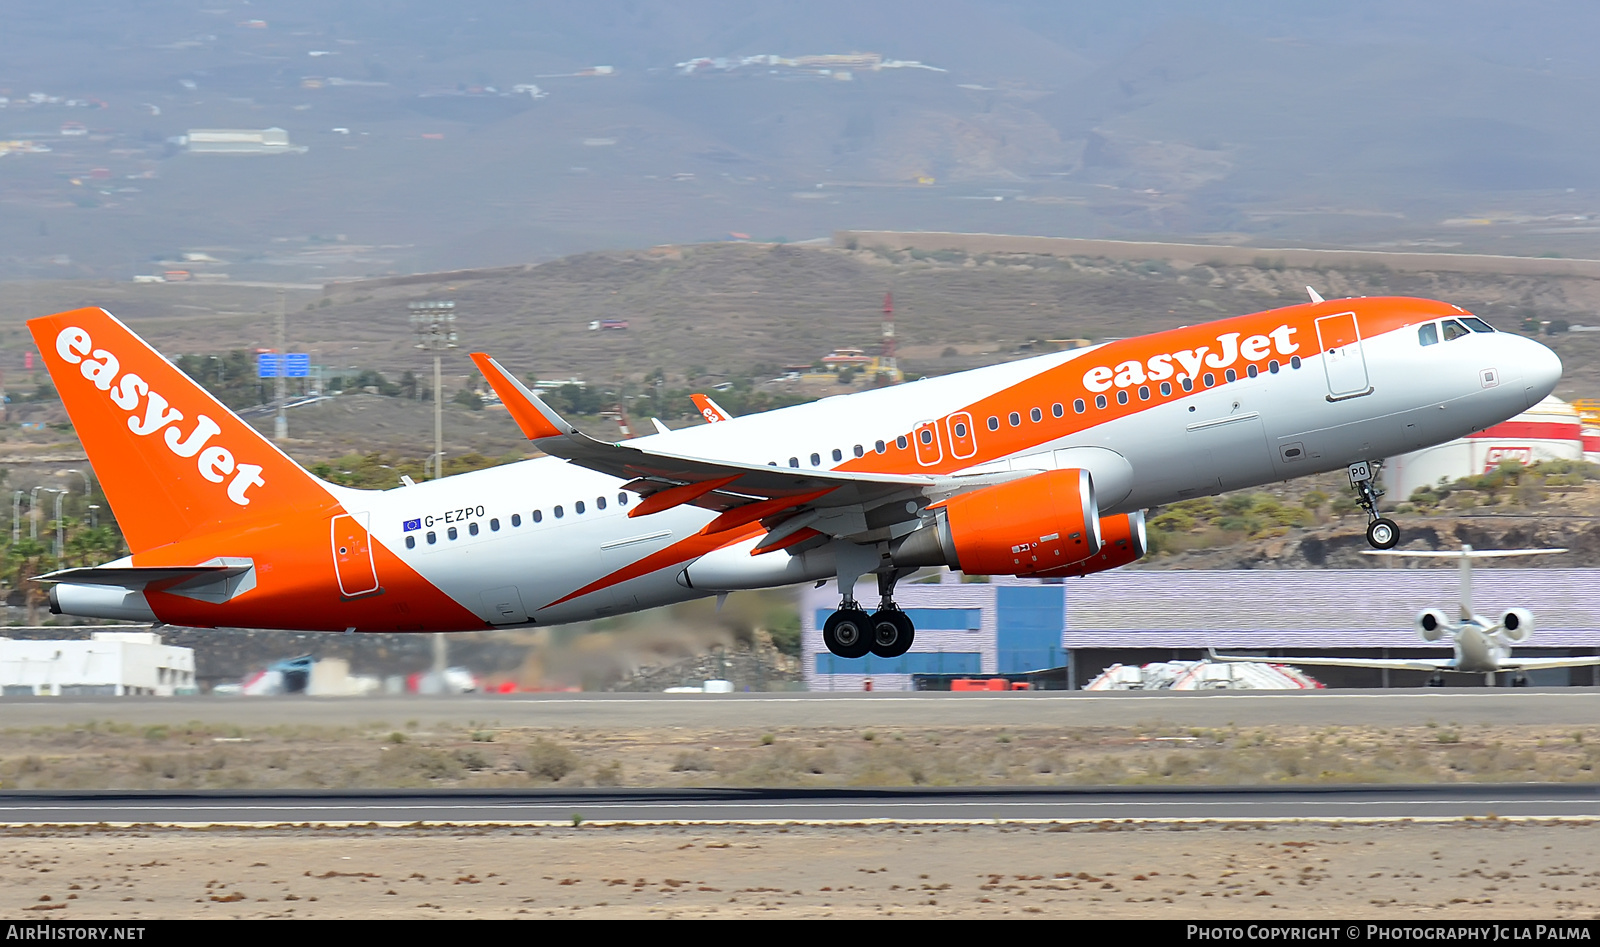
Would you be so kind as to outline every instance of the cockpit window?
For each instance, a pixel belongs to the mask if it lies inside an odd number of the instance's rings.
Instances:
[[[1489,333],[1496,331],[1484,321],[1475,317],[1467,316],[1463,316],[1460,321],[1464,323],[1474,332]]]
[[[1419,343],[1423,346],[1435,345],[1439,342],[1438,328],[1436,323],[1428,323],[1419,327],[1418,333]]]
[[[1445,341],[1451,341],[1469,334],[1467,329],[1454,319],[1443,320],[1442,327]]]

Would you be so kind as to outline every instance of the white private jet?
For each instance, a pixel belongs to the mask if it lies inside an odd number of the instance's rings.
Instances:
[[[1433,671],[1429,686],[1443,686],[1443,672],[1484,673],[1491,684],[1496,671],[1514,672],[1512,686],[1527,686],[1527,670],[1600,665],[1600,656],[1560,658],[1512,658],[1512,646],[1527,643],[1535,628],[1533,612],[1521,607],[1508,609],[1495,621],[1473,613],[1471,601],[1471,561],[1475,559],[1564,553],[1564,548],[1509,550],[1476,550],[1464,543],[1460,551],[1415,551],[1371,550],[1366,554],[1432,558],[1454,558],[1459,560],[1460,587],[1458,619],[1453,622],[1442,609],[1424,609],[1417,617],[1414,624],[1422,640],[1434,643],[1449,634],[1455,655],[1445,659],[1372,659],[1329,657],[1297,657],[1277,659],[1286,664]],[[1260,657],[1225,655],[1210,651],[1211,660],[1222,662],[1260,662]]]

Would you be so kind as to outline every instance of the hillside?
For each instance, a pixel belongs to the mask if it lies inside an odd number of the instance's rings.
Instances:
[[[408,370],[427,381],[432,361],[412,344],[407,302],[431,298],[455,299],[462,347],[446,358],[446,396],[476,382],[465,352],[484,349],[518,372],[544,379],[577,378],[623,397],[643,419],[653,412],[676,424],[693,418],[689,403],[632,402],[655,390],[645,379],[660,369],[665,390],[707,389],[724,381],[768,386],[782,365],[812,363],[837,345],[876,349],[883,296],[892,292],[902,364],[913,373],[943,373],[1037,353],[1035,340],[1122,337],[1300,302],[1309,283],[1328,297],[1405,293],[1453,301],[1514,332],[1526,318],[1582,324],[1600,322],[1600,279],[1359,270],[1301,270],[1271,265],[1215,267],[1098,259],[935,254],[753,244],[703,244],[571,256],[542,265],[332,287],[328,294],[294,289],[285,294],[290,349],[309,352],[330,378],[376,369],[393,382]],[[30,346],[22,316],[89,304],[106,306],[167,354],[217,355],[237,348],[272,347],[278,296],[272,288],[192,284],[136,285],[81,282],[0,283],[0,364],[12,366],[6,383],[30,387],[43,378],[17,373]],[[371,397],[378,425],[358,424],[351,407],[299,409],[291,426],[308,451],[335,456],[369,434],[381,448],[422,454],[432,426],[429,406],[403,399]],[[1557,395],[1570,398],[1600,394],[1600,332],[1575,331],[1545,337],[1567,364]],[[452,430],[482,431],[487,454],[512,448],[517,437],[508,419],[452,407]],[[627,331],[590,331],[600,319],[626,319]]]

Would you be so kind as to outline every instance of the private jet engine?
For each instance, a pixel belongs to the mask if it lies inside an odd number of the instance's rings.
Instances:
[[[936,522],[904,537],[892,549],[892,559],[900,567],[942,565],[976,575],[1039,575],[1087,560],[1102,549],[1101,527],[1091,475],[1083,468],[1049,470],[1029,477],[953,496],[936,513]]]
[[[1100,550],[1090,558],[1066,567],[1034,574],[1041,578],[1077,577],[1113,569],[1142,559],[1148,551],[1144,511],[1100,518],[1102,544]]]
[[[1447,614],[1438,609],[1428,609],[1419,613],[1415,621],[1415,625],[1421,638],[1426,641],[1433,642],[1439,640],[1452,626]]]
[[[1499,620],[1499,628],[1506,639],[1512,642],[1524,642],[1532,635],[1534,628],[1534,618],[1530,610],[1522,608],[1513,608],[1506,611]]]

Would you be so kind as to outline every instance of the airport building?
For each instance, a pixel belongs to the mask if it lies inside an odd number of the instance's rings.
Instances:
[[[23,640],[0,638],[0,695],[9,696],[167,696],[196,693],[194,650],[162,644],[161,635],[151,632],[95,632],[89,640]]]
[[[895,598],[917,625],[912,651],[897,659],[836,657],[822,643],[821,626],[840,601],[835,583],[801,590],[802,663],[809,690],[862,691],[870,678],[873,690],[911,690],[917,683],[952,675],[1021,675],[1056,668],[1056,675],[1034,675],[1046,686],[1080,688],[1109,665],[1200,659],[1208,648],[1278,660],[1292,654],[1363,657],[1448,657],[1449,645],[1422,642],[1413,625],[1423,608],[1457,609],[1460,576],[1455,568],[1401,568],[1195,571],[1117,570],[1073,579],[1049,581],[998,576],[971,582],[950,571],[930,580],[901,582]],[[1475,568],[1473,572],[1473,609],[1493,619],[1514,606],[1534,611],[1534,632],[1518,656],[1566,656],[1600,654],[1600,569]],[[1328,686],[1421,686],[1427,672],[1318,667],[1309,672]],[[1532,672],[1529,681],[1536,686],[1600,684],[1600,671],[1586,667]],[[878,600],[875,581],[864,581],[854,597],[870,609]],[[1451,686],[1483,684],[1482,675],[1451,675]]]

